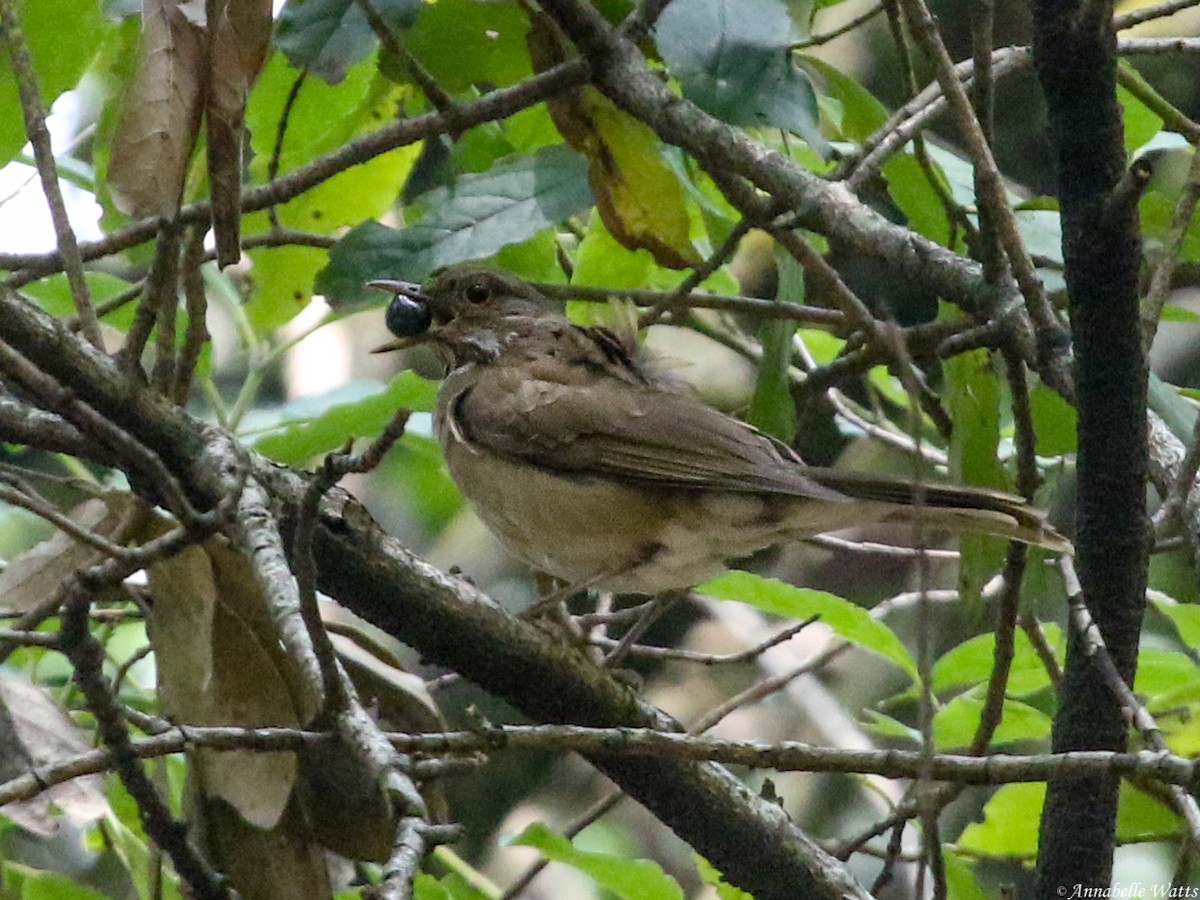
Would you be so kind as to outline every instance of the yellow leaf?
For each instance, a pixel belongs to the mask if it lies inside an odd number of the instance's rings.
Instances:
[[[589,159],[589,182],[603,222],[610,233],[626,248],[649,250],[658,264],[682,270],[702,261],[691,242],[685,190],[663,159],[661,142],[648,126],[623,112],[594,87],[586,86],[556,95],[546,102],[551,116],[566,142]],[[535,68],[543,70],[565,59],[565,53],[552,25],[539,15],[531,18],[531,30],[527,39]]]
[[[649,127],[620,110],[594,88],[585,85],[574,100],[549,101],[553,117],[567,141],[589,158],[589,181],[605,226],[621,244],[631,249],[648,249],[660,265],[672,268],[685,268],[698,264],[701,260],[692,244],[684,189],[662,159],[660,141]],[[568,106],[571,112],[563,116],[558,109]]]

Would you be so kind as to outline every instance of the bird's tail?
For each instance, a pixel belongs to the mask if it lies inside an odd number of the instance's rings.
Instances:
[[[1029,505],[1023,498],[1002,492],[970,487],[934,485],[917,485],[905,480],[874,477],[865,474],[825,468],[808,468],[805,474],[813,480],[854,500],[880,504],[880,522],[918,522],[932,528],[944,528],[959,533],[987,534],[1066,553],[1073,553],[1073,544],[1047,522],[1045,512]]]

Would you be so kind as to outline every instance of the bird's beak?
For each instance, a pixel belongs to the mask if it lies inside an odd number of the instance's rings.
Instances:
[[[378,354],[407,349],[421,342],[413,338],[397,338],[373,348],[368,352],[371,354]]]
[[[383,279],[370,281],[365,285],[370,288],[377,289],[396,295],[402,295],[420,303],[427,303],[427,296],[420,284],[404,281]],[[385,353],[410,348],[423,342],[420,336],[395,338],[370,350],[371,354]]]
[[[404,281],[386,280],[375,280],[367,282],[366,287],[382,290],[394,294],[401,294],[421,302],[427,302],[427,296],[420,284]]]

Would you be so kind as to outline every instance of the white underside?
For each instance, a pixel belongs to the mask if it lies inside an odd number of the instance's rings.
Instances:
[[[691,587],[724,571],[730,561],[743,558],[777,544],[886,517],[895,508],[887,504],[819,501],[797,498],[787,503],[782,516],[770,516],[770,507],[779,503],[751,493],[667,491],[622,486],[608,480],[560,476],[486,453],[478,453],[462,443],[447,442],[446,454],[452,475],[479,515],[512,554],[539,570],[570,583],[616,592],[654,593]],[[460,465],[465,454],[473,455],[469,465]]]

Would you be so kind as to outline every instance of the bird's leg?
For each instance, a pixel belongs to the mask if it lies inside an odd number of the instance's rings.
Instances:
[[[537,572],[534,576],[539,598],[520,614],[520,618],[536,623],[543,622],[553,627],[560,635],[565,635],[574,642],[578,643],[582,641],[583,635],[582,631],[571,617],[566,607],[566,600],[583,590],[587,589],[587,583],[581,585],[565,584],[547,573]]]
[[[608,668],[613,668],[620,664],[631,648],[660,617],[675,603],[688,597],[690,592],[686,590],[676,590],[657,595],[646,607],[644,611],[621,638],[616,647],[604,657],[602,664]]]
[[[581,581],[568,583],[543,595],[521,614],[522,618],[530,619],[542,615],[548,609],[561,604],[571,597],[588,590],[603,581],[626,574],[640,564],[640,560],[631,563],[623,563],[617,567],[599,572]],[[539,572],[538,579],[551,577]]]

